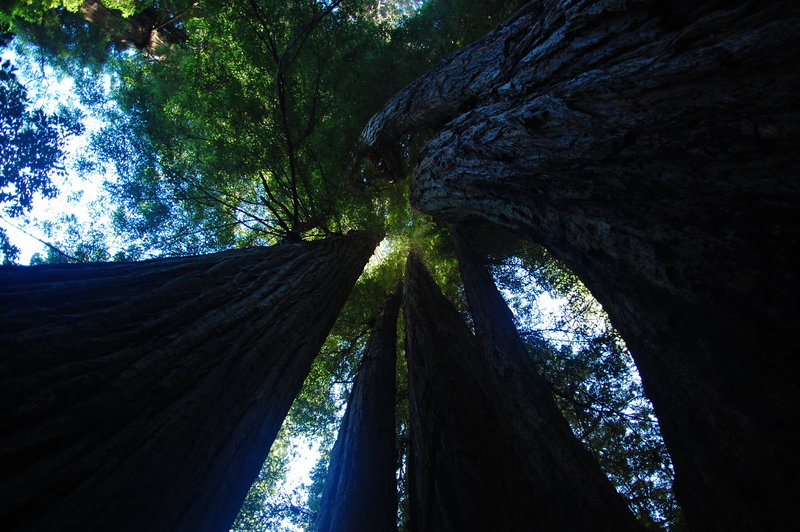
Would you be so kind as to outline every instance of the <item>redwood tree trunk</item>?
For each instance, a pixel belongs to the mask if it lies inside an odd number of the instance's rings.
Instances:
[[[482,349],[452,304],[443,296],[416,254],[410,255],[407,267],[404,303],[411,417],[410,497],[411,529],[420,531],[445,530],[636,530],[640,528],[618,494],[585,450],[581,448],[547,394],[524,385],[521,381],[530,375],[513,355],[493,347],[491,355],[503,358],[493,363]]]
[[[230,251],[211,255],[141,262],[0,268],[0,382],[1,414],[0,457],[0,519],[8,529],[23,530],[222,531],[227,530],[259,469],[284,418],[334,320],[373,249],[374,239],[360,233],[316,242]]]
[[[505,24],[400,92],[370,123],[362,135],[362,149],[377,158],[408,130],[432,126],[436,133],[423,150],[411,187],[414,206],[443,220],[485,220],[544,245],[574,270],[599,300],[630,346],[676,467],[676,491],[690,524],[699,529],[775,527],[789,519],[799,462],[785,431],[798,426],[794,409],[798,363],[790,354],[800,322],[796,308],[798,282],[794,254],[800,233],[800,183],[797,179],[800,138],[800,42],[796,37],[800,14],[796,1],[692,3],[542,0],[530,3]]]
[[[396,376],[396,341],[397,321],[401,296],[401,283],[386,301],[365,350],[333,451],[323,494],[320,513],[314,530],[328,532],[373,531],[396,531],[397,504],[395,428]]]

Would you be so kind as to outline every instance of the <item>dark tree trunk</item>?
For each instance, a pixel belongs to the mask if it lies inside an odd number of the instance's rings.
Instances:
[[[788,354],[800,326],[796,304],[798,289],[795,254],[800,232],[800,183],[797,179],[800,138],[800,39],[800,8],[796,2],[713,2],[544,1],[531,2],[501,27],[453,57],[399,93],[364,129],[361,149],[376,159],[408,130],[431,126],[436,134],[424,148],[412,182],[412,202],[423,211],[449,221],[485,220],[542,244],[577,273],[603,305],[630,346],[676,467],[676,490],[690,524],[700,530],[774,527],[790,519],[799,461],[785,432],[796,426],[797,360]]]
[[[0,448],[0,521],[10,530],[226,531],[257,474],[283,420],[333,322],[374,247],[374,239],[361,233],[316,242],[232,251],[204,256],[123,263],[0,268],[0,383],[1,425]]]
[[[416,254],[412,254],[407,265],[404,304],[411,412],[410,503],[412,529],[420,531],[445,530],[638,530],[639,526],[598,466],[574,438],[544,389],[534,393],[550,402],[542,404],[528,396],[531,387],[521,392],[522,385],[512,373],[525,367],[494,347],[492,354],[506,359],[495,364],[489,361],[453,305],[445,299]],[[499,365],[506,374],[499,375]]]
[[[158,59],[163,58],[164,48],[173,45],[186,41],[188,37],[183,30],[175,26],[176,22],[195,6],[193,5],[180,14],[173,17],[156,8],[148,8],[129,17],[124,17],[120,10],[107,8],[100,0],[86,0],[79,9],[80,14],[86,21],[101,27],[110,38],[129,47],[134,47],[145,52],[152,57]]]
[[[396,531],[397,505],[395,426],[396,339],[397,321],[401,296],[401,283],[385,302],[367,346],[350,397],[332,454],[320,510],[315,529],[321,532]]]
[[[470,244],[465,230],[451,226],[460,271],[481,354],[480,363],[486,384],[495,390],[498,408],[502,407],[505,419],[514,421],[502,426],[504,438],[510,442],[511,455],[506,458],[513,464],[516,482],[526,487],[534,507],[534,522],[540,530],[550,530],[606,528],[597,516],[603,516],[608,523],[608,529],[634,528],[634,517],[597,462],[576,438],[555,402],[549,384],[538,372],[517,331],[512,314],[479,256]],[[582,508],[568,523],[563,518],[563,508]]]

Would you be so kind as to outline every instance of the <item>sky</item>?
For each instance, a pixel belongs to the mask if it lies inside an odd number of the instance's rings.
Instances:
[[[32,211],[20,217],[11,219],[4,215],[0,219],[0,224],[5,229],[12,243],[21,249],[18,263],[28,264],[32,255],[37,252],[44,254],[46,247],[40,240],[58,241],[58,227],[53,227],[54,234],[50,237],[41,225],[48,223],[55,224],[63,215],[74,214],[79,222],[100,224],[110,222],[109,210],[99,206],[106,198],[102,187],[104,180],[113,179],[113,172],[107,168],[104,173],[79,173],[76,167],[78,160],[89,148],[90,136],[104,126],[103,122],[99,120],[95,111],[83,105],[75,91],[74,79],[67,77],[59,77],[50,66],[33,64],[14,52],[13,47],[7,47],[0,55],[1,60],[9,59],[18,68],[17,77],[25,86],[33,107],[44,109],[48,113],[55,112],[59,106],[81,110],[85,117],[83,121],[85,129],[83,135],[70,137],[65,147],[65,164],[67,172],[64,176],[50,176],[60,192],[55,198],[49,199],[39,196],[34,200]],[[110,88],[110,78],[105,87]]]

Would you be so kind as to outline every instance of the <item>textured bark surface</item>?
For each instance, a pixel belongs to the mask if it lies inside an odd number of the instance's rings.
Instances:
[[[799,462],[785,432],[798,425],[795,412],[797,361],[788,352],[800,327],[795,253],[800,232],[800,183],[797,179],[800,138],[800,39],[800,8],[796,2],[692,2],[532,1],[505,24],[400,92],[363,132],[361,150],[378,159],[401,136],[414,128],[432,128],[435,134],[423,150],[412,183],[412,203],[421,210],[448,221],[484,220],[544,245],[578,274],[605,308],[632,351],[676,466],[676,491],[691,525],[699,529],[775,527],[789,519]]]
[[[227,531],[260,467],[282,422],[334,320],[373,249],[375,240],[361,233],[315,242],[231,251],[206,256],[127,263],[112,263],[0,268],[0,427],[0,519],[9,530]]]
[[[550,410],[549,405],[525,398],[512,372],[523,366],[507,358],[497,365],[489,361],[453,305],[445,299],[417,256],[412,254],[407,265],[404,303],[411,417],[411,455],[409,459],[411,528],[420,531],[443,530],[498,530],[519,531],[544,530],[638,530],[639,526],[598,466],[574,438],[558,412]],[[503,366],[505,374],[500,375],[498,365]],[[534,410],[522,412],[527,406]],[[503,355],[493,349],[493,355]]]
[[[366,347],[332,454],[320,510],[315,527],[319,532],[396,531],[397,505],[395,428],[397,323],[402,288],[399,282],[397,289],[385,302]]]

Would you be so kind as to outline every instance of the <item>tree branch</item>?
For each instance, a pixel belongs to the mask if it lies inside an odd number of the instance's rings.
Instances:
[[[40,238],[32,234],[26,230],[2,216],[0,216],[0,219],[12,227],[43,244],[58,254],[69,260],[76,262],[86,262],[85,260],[78,258],[67,253],[57,247],[51,243]]]

